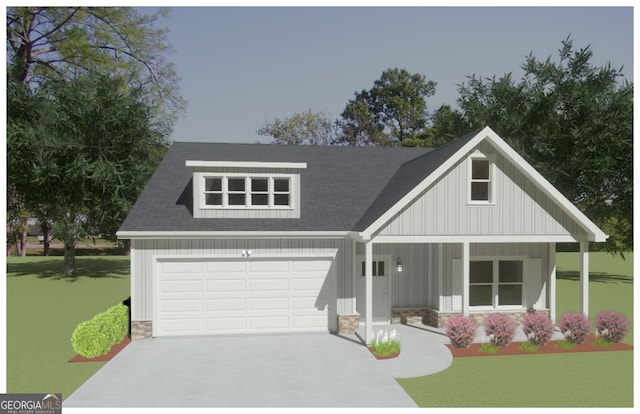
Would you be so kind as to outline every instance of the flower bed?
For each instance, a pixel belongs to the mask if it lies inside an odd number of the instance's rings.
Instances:
[[[382,331],[378,331],[378,332],[371,344],[368,348],[373,355],[378,359],[388,359],[397,357],[400,352],[400,340],[399,335],[395,329],[390,332]]]
[[[614,343],[610,342],[603,344],[597,344],[597,337],[591,333],[583,344],[570,344],[565,341],[551,341],[543,346],[533,347],[524,344],[530,344],[527,342],[511,342],[507,347],[496,347],[495,352],[487,352],[486,344],[478,343],[474,343],[468,348],[457,348],[451,344],[447,344],[447,346],[454,357],[484,356],[501,355],[514,355],[537,354],[556,353],[579,352],[619,351],[633,350],[633,346],[622,343]]]

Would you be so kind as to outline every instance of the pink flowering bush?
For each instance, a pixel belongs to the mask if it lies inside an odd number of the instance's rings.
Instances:
[[[626,318],[618,312],[600,312],[596,319],[596,328],[598,335],[608,342],[620,342],[627,333],[629,324]]]
[[[583,344],[586,340],[590,333],[591,328],[591,324],[586,316],[581,313],[565,313],[562,317],[559,324],[559,327],[565,338],[569,343],[578,344]]]
[[[469,318],[463,315],[458,315],[450,318],[446,324],[446,333],[453,345],[457,348],[468,348],[473,342],[477,328],[474,322]]]
[[[505,347],[511,342],[515,335],[516,329],[516,323],[506,315],[502,314],[491,314],[484,320],[485,334],[488,335],[491,342],[494,346]]]
[[[543,346],[550,341],[554,330],[554,325],[550,318],[546,315],[541,313],[529,313],[522,322],[522,329],[531,344]]]

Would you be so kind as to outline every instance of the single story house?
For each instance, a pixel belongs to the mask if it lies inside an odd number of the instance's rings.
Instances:
[[[580,244],[581,311],[588,313],[588,241],[603,242],[608,237],[488,126],[438,148],[297,146],[174,142],[117,234],[121,239],[131,239],[131,303],[133,337],[311,331],[354,332],[363,324],[367,343],[372,339],[374,324],[418,322],[442,328],[451,315],[466,314],[480,322],[489,313],[502,312],[520,318],[531,310],[555,315],[555,243],[572,242]]]

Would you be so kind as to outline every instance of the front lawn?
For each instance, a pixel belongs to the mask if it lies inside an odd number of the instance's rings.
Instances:
[[[62,393],[63,400],[67,397],[102,367],[105,362],[77,363],[67,363],[69,359],[75,355],[70,340],[71,335],[78,323],[88,319],[127,298],[130,292],[129,275],[129,256],[103,256],[99,257],[76,257],[78,276],[74,278],[61,278],[63,257],[7,257],[7,393]]]
[[[451,367],[444,371],[433,375],[408,379],[398,379],[399,383],[420,407],[633,407],[633,351],[615,352],[605,352],[511,356],[498,356],[455,358]],[[633,253],[626,254],[626,261],[605,253],[590,253],[590,316],[592,321],[599,311],[612,310],[623,313],[629,320],[631,325],[629,333],[623,342],[633,345]],[[579,311],[578,255],[574,253],[557,253],[557,319],[566,311]]]

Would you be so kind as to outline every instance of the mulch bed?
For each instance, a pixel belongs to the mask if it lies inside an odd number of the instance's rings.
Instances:
[[[622,343],[614,343],[609,346],[600,346],[595,344],[595,335],[591,334],[585,343],[580,345],[576,345],[571,349],[559,347],[557,344],[558,341],[551,341],[544,346],[540,347],[535,351],[528,351],[520,348],[522,342],[512,342],[507,347],[499,348],[496,353],[484,352],[481,349],[482,343],[474,343],[468,348],[464,349],[456,348],[451,344],[446,345],[449,349],[454,357],[488,356],[541,354],[556,353],[587,352],[622,351],[633,350],[633,346]]]
[[[396,358],[400,353],[399,351],[395,353],[393,353],[387,356],[384,356],[376,355],[375,351],[373,347],[368,347],[369,350],[376,359],[381,360]]]
[[[127,335],[123,340],[123,341],[118,344],[114,345],[111,349],[108,354],[91,358],[87,358],[77,355],[70,359],[68,362],[103,362],[111,360],[114,356],[118,353],[132,341]]]

